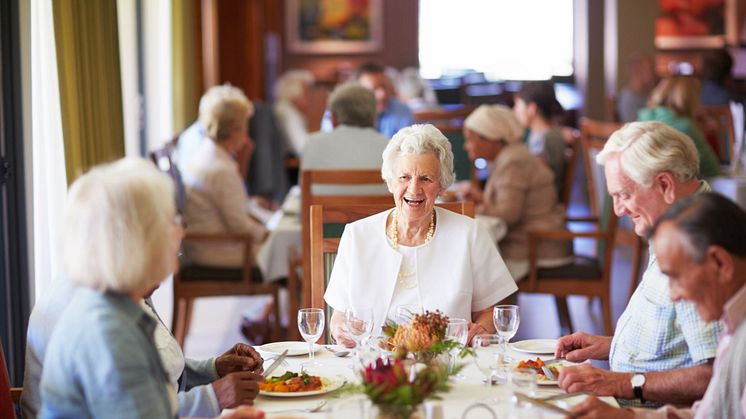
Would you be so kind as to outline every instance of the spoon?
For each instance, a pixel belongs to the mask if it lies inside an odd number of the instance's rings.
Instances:
[[[313,413],[321,411],[327,404],[327,400],[320,400],[317,405],[308,408],[290,409],[283,410],[271,412],[266,413],[272,414],[293,413],[291,412],[306,413]]]
[[[348,356],[351,352],[352,351],[344,349],[338,350],[334,350],[333,348],[326,346],[328,347],[324,347],[331,352],[336,356],[342,358]]]

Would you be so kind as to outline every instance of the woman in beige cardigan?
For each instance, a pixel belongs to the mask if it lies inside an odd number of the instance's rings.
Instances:
[[[464,121],[465,148],[472,160],[480,158],[490,161],[490,174],[483,192],[473,187],[466,193],[466,198],[477,203],[477,213],[502,219],[509,225],[507,235],[499,243],[500,252],[513,277],[517,280],[525,277],[529,271],[528,252],[528,232],[532,230],[564,229],[565,208],[558,202],[552,170],[539,158],[531,154],[526,146],[520,142],[524,130],[509,107],[498,105],[481,105]],[[556,267],[572,262],[571,242],[541,242],[538,248],[538,265],[542,267]]]

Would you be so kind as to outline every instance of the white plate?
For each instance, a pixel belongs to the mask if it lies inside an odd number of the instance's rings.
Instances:
[[[322,383],[322,389],[303,392],[271,392],[260,390],[259,394],[264,396],[285,398],[304,397],[325,394],[331,392],[340,388],[346,381],[343,376],[340,375],[335,377],[321,377]]]
[[[538,354],[554,354],[555,352],[557,341],[556,339],[531,339],[517,342],[511,344],[513,349],[519,352]]]
[[[297,341],[283,341],[281,342],[274,342],[265,344],[257,347],[256,349],[269,353],[280,355],[283,351],[288,350],[288,356],[296,356],[307,355],[309,350],[308,343]],[[313,348],[314,354],[323,347],[314,343]]]

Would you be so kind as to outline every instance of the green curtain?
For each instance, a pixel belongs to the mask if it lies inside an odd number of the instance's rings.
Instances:
[[[61,110],[67,178],[69,184],[93,165],[124,157],[124,136],[116,0],[53,0],[52,4],[59,79]]]
[[[200,0],[171,0],[172,20],[172,55],[173,123],[175,134],[185,129],[197,118],[199,101],[201,93],[201,65],[199,57],[199,52],[201,41],[198,36],[199,32],[198,9],[200,4]]]

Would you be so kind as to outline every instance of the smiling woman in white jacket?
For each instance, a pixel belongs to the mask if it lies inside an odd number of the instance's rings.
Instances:
[[[350,224],[345,228],[325,296],[326,303],[334,309],[330,324],[332,336],[347,347],[355,344],[347,335],[344,325],[345,310],[363,305],[372,308],[374,317],[373,333],[378,334],[386,319],[395,318],[397,307],[414,305],[430,311],[439,310],[450,317],[469,319],[469,340],[477,333],[493,333],[492,307],[518,289],[489,235],[471,218],[435,207],[435,200],[453,181],[453,156],[448,139],[432,125],[416,125],[399,130],[383,153],[382,175],[395,199],[395,208]]]

